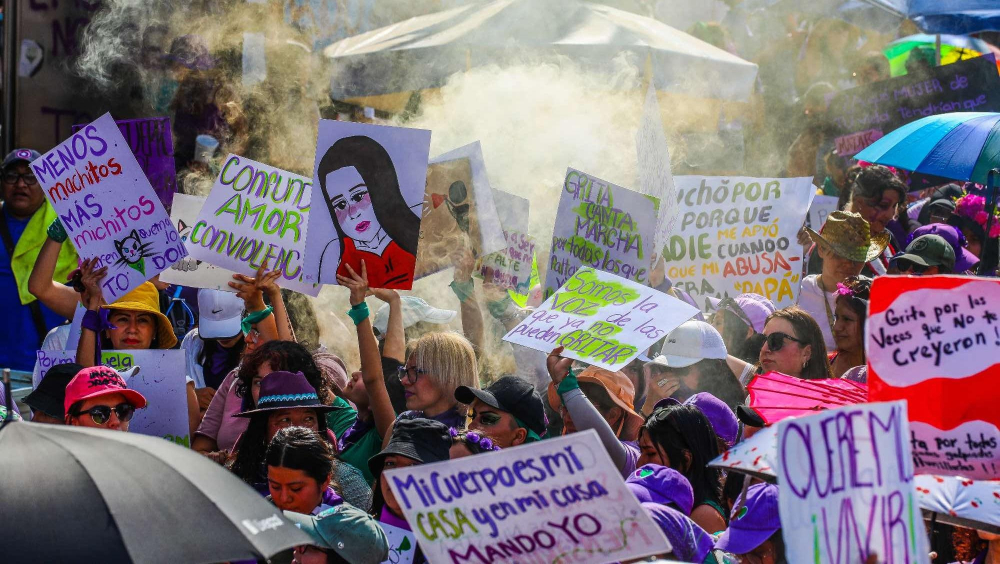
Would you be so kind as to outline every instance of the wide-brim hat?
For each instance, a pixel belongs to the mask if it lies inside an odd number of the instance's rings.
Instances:
[[[246,411],[235,414],[233,416],[248,418],[255,415],[284,409],[305,408],[313,409],[323,413],[343,408],[322,404],[316,390],[308,381],[301,372],[294,373],[282,371],[276,371],[265,376],[261,381],[256,409]]]
[[[834,211],[829,214],[820,232],[816,232],[810,228],[805,228],[811,239],[816,244],[829,249],[840,257],[856,262],[869,262],[875,259],[884,252],[890,241],[890,234],[885,231],[872,235],[869,223],[858,214],[852,212]]]
[[[624,410],[626,418],[619,438],[623,440],[635,440],[641,427],[645,421],[644,417],[636,412],[633,407],[634,397],[634,387],[629,379],[620,371],[614,372],[595,366],[589,366],[576,376],[579,383],[590,383],[598,385],[603,388],[613,403]],[[547,398],[550,405],[554,410],[558,411],[561,400],[554,382],[550,382],[547,392]]]
[[[159,349],[172,349],[178,341],[172,325],[168,318],[159,309],[159,293],[151,282],[145,282],[112,304],[102,306],[103,309],[114,310],[121,310],[147,313],[153,315],[156,321],[157,336]]]
[[[54,366],[49,370],[40,382],[35,390],[24,397],[23,402],[33,410],[42,412],[51,417],[63,419],[65,415],[64,401],[66,393],[66,388],[69,383],[84,367],[76,363],[66,363]]]

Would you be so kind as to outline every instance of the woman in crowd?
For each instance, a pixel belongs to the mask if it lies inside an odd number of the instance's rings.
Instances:
[[[447,332],[425,334],[410,345],[406,365],[400,368],[399,377],[404,386],[407,410],[400,417],[414,418],[420,417],[438,421],[449,427],[464,428],[466,423],[466,408],[455,399],[454,392],[460,386],[479,388],[479,380],[477,362],[473,348],[467,339],[456,333]]]
[[[337,491],[333,476],[335,463],[334,456],[328,442],[324,440],[312,429],[295,426],[279,429],[271,440],[266,450],[267,479],[270,500],[281,510],[315,515],[343,502]]]
[[[643,409],[643,413],[650,413],[657,401],[667,397],[672,397],[682,402],[697,393],[707,391],[721,399],[733,408],[743,402],[746,396],[745,389],[730,368],[726,346],[721,335],[712,325],[702,321],[687,321],[672,331],[667,337],[658,357],[645,365],[646,376],[649,381],[649,391]],[[741,377],[748,379],[753,372],[755,366],[733,359],[740,366]]]
[[[866,262],[876,259],[884,251],[889,240],[888,233],[870,229],[868,222],[856,213],[834,211],[830,213],[820,233],[806,229],[823,260],[821,274],[807,276],[803,279],[798,299],[798,305],[812,316],[820,326],[826,347],[831,350],[835,345],[833,335],[834,313],[837,285],[842,283],[849,277],[859,275]]]
[[[963,564],[990,564],[1000,558],[1000,535],[972,529],[956,527],[952,535],[952,541],[957,562]]]
[[[630,380],[621,372],[613,372],[591,365],[577,374],[572,369],[572,359],[560,357],[563,347],[557,347],[547,357],[547,369],[552,380],[549,386],[547,398],[551,408],[557,411],[563,422],[563,435],[593,428],[624,478],[636,469],[640,453],[636,440],[644,419],[633,408],[634,391]]]
[[[849,200],[845,210],[856,213],[868,222],[873,239],[879,234],[883,237],[891,237],[891,233],[887,231],[888,224],[899,216],[899,211],[906,201],[907,186],[887,167],[880,165],[870,165],[860,171],[851,185]],[[890,241],[883,254],[868,263],[876,275],[886,274],[889,258],[896,253],[900,245]]]
[[[295,548],[293,564],[377,564],[390,560],[389,546],[385,533],[376,521],[364,512],[348,504],[341,504],[326,510],[316,516],[286,511],[285,516],[311,537],[314,544]]]
[[[213,398],[228,375],[237,367],[246,346],[242,326],[244,303],[235,293],[201,288],[198,292],[199,326],[191,330],[182,340],[181,349],[185,351],[187,376],[194,381],[200,409],[203,412],[207,410]]]
[[[917,238],[926,235],[937,235],[949,243],[955,254],[954,274],[974,275],[976,267],[980,259],[968,249],[968,243],[963,232],[957,227],[942,223],[933,223],[916,229],[910,235],[906,242],[907,247]]]
[[[743,503],[738,503],[731,517],[729,526],[716,542],[715,549],[736,556],[740,562],[761,562],[769,564],[786,564],[785,547],[782,537],[778,506],[778,489],[776,485],[762,483],[751,486],[747,489]]]
[[[370,514],[386,527],[394,527],[408,531],[412,530],[388,484],[384,471],[449,460],[452,441],[448,428],[442,422],[421,418],[401,419],[396,422],[385,448],[368,462],[371,474],[375,476],[375,483]],[[413,561],[416,564],[426,562],[418,545]]]
[[[776,309],[773,303],[763,296],[753,293],[745,293],[732,298],[728,297],[715,301],[716,310],[711,319],[711,323],[722,336],[729,354],[752,365],[757,362],[764,338],[762,332],[766,318]],[[745,385],[746,381],[741,378],[741,382]]]
[[[850,369],[865,364],[864,341],[864,330],[871,283],[871,279],[863,276],[854,276],[849,278],[842,284],[838,284],[836,301],[835,320],[833,331],[837,349],[830,354],[831,373],[835,377],[840,377]]]
[[[122,377],[114,369],[104,366],[93,366],[82,370],[67,384],[64,401],[65,425],[97,428],[127,432],[130,421],[136,410],[147,407],[147,400],[137,391],[128,389]]]
[[[986,270],[985,274],[992,276],[996,271],[996,262],[998,239],[1000,235],[1000,216],[994,215],[992,224],[988,234],[986,229],[990,214],[986,211],[985,197],[971,194],[967,194],[956,200],[955,211],[949,219],[948,223],[960,229],[967,241],[967,247],[970,253],[977,257],[981,257],[985,263],[981,267]]]
[[[656,464],[645,464],[626,478],[626,485],[670,542],[673,551],[668,555],[685,562],[703,562],[714,546],[713,538],[689,517],[694,503],[694,494],[690,484],[686,478],[674,469]]]
[[[760,354],[760,364],[764,372],[776,372],[804,379],[832,378],[824,339],[819,326],[809,313],[797,306],[792,306],[775,312],[768,317],[764,330],[766,339]]]
[[[708,418],[694,405],[670,405],[655,410],[645,422],[640,431],[639,440],[641,455],[637,462],[639,466],[654,464],[672,468],[685,477],[693,488],[694,502],[690,517],[703,529],[713,533],[726,529],[726,514],[722,499],[722,474],[717,468],[707,467],[708,463],[719,455],[717,437]]]
[[[488,452],[500,451],[501,447],[497,446],[490,438],[476,431],[459,430],[450,427],[449,432],[452,438],[452,444],[450,448],[450,458],[453,459],[465,457]]]

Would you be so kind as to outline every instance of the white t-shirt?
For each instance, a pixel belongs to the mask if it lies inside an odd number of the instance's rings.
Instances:
[[[824,297],[827,301],[830,313],[835,311],[836,291],[826,294],[819,288],[818,281],[820,275],[811,275],[804,278],[802,282],[797,305],[808,312],[816,321],[822,331],[828,352],[836,350],[836,346],[832,333],[832,321],[827,313],[827,309],[823,302]]]

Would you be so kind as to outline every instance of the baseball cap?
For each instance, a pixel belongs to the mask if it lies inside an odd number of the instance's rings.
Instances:
[[[694,405],[704,414],[711,424],[718,437],[722,439],[731,448],[736,442],[739,430],[739,423],[735,414],[724,402],[708,392],[700,392],[687,399],[684,403],[688,405]]]
[[[211,289],[200,289],[198,293],[199,321],[198,334],[203,339],[210,339],[231,338],[241,333],[241,325],[244,302],[234,293]]]
[[[545,433],[546,425],[544,407],[541,397],[536,391],[533,385],[526,380],[515,376],[503,376],[485,389],[477,389],[466,386],[459,386],[455,392],[455,399],[462,403],[471,404],[476,398],[493,408],[510,413],[529,430],[540,436]]]
[[[906,248],[905,252],[894,257],[892,261],[906,260],[922,266],[930,267],[937,266],[942,266],[954,271],[956,256],[953,247],[940,235],[929,234],[915,238]]]
[[[762,333],[767,317],[777,309],[770,300],[760,294],[752,293],[743,293],[731,299],[721,298],[707,298],[714,309],[729,309],[746,323],[753,328],[755,333]]]
[[[714,548],[737,555],[748,554],[762,544],[781,528],[778,506],[778,489],[776,485],[763,483],[751,486],[747,491],[745,502],[734,507],[729,526],[718,539]]]
[[[727,351],[722,337],[712,325],[702,321],[691,320],[684,323],[668,334],[660,350],[660,355],[648,364],[673,368],[682,368],[690,366],[704,359],[727,359]]]
[[[688,480],[677,471],[671,468],[655,464],[646,464],[632,472],[626,479],[626,485],[640,503],[646,502],[673,506],[688,516],[694,507],[693,489]]]
[[[71,407],[74,403],[106,395],[118,393],[124,395],[127,401],[137,408],[144,408],[147,404],[146,399],[137,391],[128,389],[120,374],[111,368],[104,366],[96,366],[82,369],[68,384],[65,391],[64,412],[69,412]]]
[[[11,165],[19,162],[30,163],[39,158],[41,158],[41,154],[33,149],[19,148],[12,151],[5,157],[0,168],[0,169],[5,170]]]
[[[26,396],[23,401],[33,410],[41,412],[51,417],[63,419],[65,415],[65,408],[64,403],[67,385],[84,368],[80,364],[74,363],[58,364],[48,370],[36,389]]]
[[[714,542],[711,536],[686,515],[679,511],[669,507],[654,503],[645,502],[640,505],[664,534],[672,547],[672,557],[684,562],[703,562],[712,550]]]
[[[939,236],[950,244],[955,253],[955,257],[954,272],[965,272],[970,270],[981,260],[966,248],[966,240],[964,235],[959,228],[948,224],[935,223],[920,227],[911,234],[907,244],[922,236],[931,234]]]
[[[361,510],[345,503],[326,510],[314,516],[284,510],[284,515],[304,532],[310,536],[316,546],[327,550],[331,550],[348,562],[359,564],[377,564],[388,559],[388,542],[384,532],[374,519]]]
[[[412,326],[419,322],[427,322],[437,324],[445,324],[451,322],[457,315],[456,311],[435,308],[421,298],[414,296],[402,296],[401,300],[404,329]],[[383,304],[376,313],[373,320],[373,327],[378,330],[380,334],[386,334],[389,314],[389,304]]]

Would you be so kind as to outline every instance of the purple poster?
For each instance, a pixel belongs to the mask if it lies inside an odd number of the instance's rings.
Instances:
[[[172,204],[173,196],[177,189],[170,118],[166,117],[155,117],[115,121],[160,201],[169,209]],[[83,125],[74,125],[71,132],[75,133],[82,129]]]

